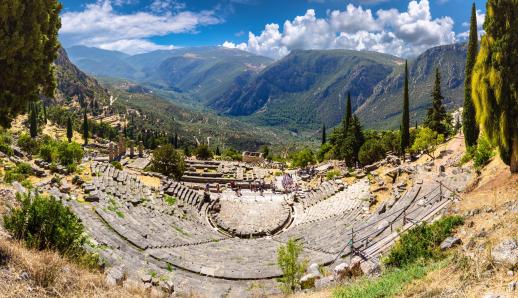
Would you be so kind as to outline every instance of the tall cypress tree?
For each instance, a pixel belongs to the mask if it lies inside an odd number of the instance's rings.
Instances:
[[[322,145],[326,143],[327,141],[326,131],[326,127],[324,123],[323,125],[322,132]]]
[[[440,134],[446,135],[447,131],[445,123],[447,116],[446,110],[442,103],[443,98],[441,91],[441,84],[440,73],[438,68],[436,68],[436,71],[434,87],[432,93],[432,107],[428,110],[427,117],[424,124],[427,127]]]
[[[73,129],[72,122],[70,116],[68,116],[67,121],[67,137],[69,144],[72,140],[73,134]]]
[[[510,166],[511,172],[518,172],[518,62],[518,36],[516,28],[518,28],[518,0],[488,0],[486,6],[486,16],[484,24],[484,29],[486,33],[482,38],[480,48],[473,71],[472,82],[472,97],[476,113],[476,118],[483,131],[498,147],[500,155],[503,161]]]
[[[88,139],[89,131],[88,122],[87,111],[85,107],[84,111],[83,122],[83,133],[84,145],[88,145]]]
[[[476,8],[475,3],[473,3],[471,15],[469,39],[467,53],[465,73],[464,99],[463,112],[463,117],[462,119],[464,136],[466,147],[470,147],[476,145],[479,133],[479,129],[476,120],[475,109],[473,103],[471,94],[472,92],[471,88],[472,80],[472,71],[475,64],[478,50],[478,35],[477,31]]]
[[[352,110],[351,103],[350,92],[348,92],[345,115],[343,122],[343,130],[344,138],[348,133],[349,127],[352,115]]]
[[[406,60],[405,63],[405,78],[404,83],[403,106],[402,118],[401,131],[401,151],[404,155],[405,149],[409,147],[410,139],[410,132],[409,105],[409,101],[408,78],[408,65]]]
[[[27,110],[29,103],[38,100],[38,95],[42,94],[48,97],[52,97],[56,86],[52,62],[56,59],[59,45],[57,37],[58,31],[61,25],[59,15],[62,5],[56,0],[36,1],[2,0],[0,4],[0,59],[0,126],[9,127],[13,118]]]
[[[30,109],[29,117],[30,135],[33,139],[37,137],[38,123],[37,114],[37,110],[34,103],[32,101],[29,105]]]

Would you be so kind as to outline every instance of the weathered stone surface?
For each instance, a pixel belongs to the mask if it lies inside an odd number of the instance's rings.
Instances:
[[[516,240],[512,239],[508,239],[503,241],[492,249],[491,254],[492,257],[495,262],[511,267],[515,266],[518,262],[518,244]]]
[[[331,285],[334,281],[335,280],[333,275],[330,275],[316,280],[315,283],[315,288],[318,289],[322,289],[327,287]]]
[[[106,283],[111,286],[120,285],[122,285],[122,283],[124,279],[124,271],[120,268],[117,267],[113,267],[109,269],[108,270],[106,274]]]
[[[366,260],[368,261],[361,262],[360,267],[364,275],[369,276],[376,276],[380,274],[381,272],[381,268],[378,261],[376,260]]]
[[[448,237],[441,243],[440,248],[442,250],[446,250],[451,248],[462,243],[461,239],[457,237]]]

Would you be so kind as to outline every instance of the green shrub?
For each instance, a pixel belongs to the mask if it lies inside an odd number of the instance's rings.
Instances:
[[[326,175],[327,180],[331,180],[340,175],[340,171],[336,170],[330,170],[332,171],[328,171]]]
[[[221,157],[226,160],[242,161],[242,154],[236,150],[232,148],[229,148],[224,151]]]
[[[40,148],[39,154],[40,158],[46,162],[51,163],[59,158],[58,157],[59,153],[56,144],[50,143],[45,143],[47,144],[43,144]]]
[[[195,150],[195,155],[197,159],[203,160],[207,160],[211,158],[212,158],[213,154],[207,145],[203,144],[204,145],[199,145]]]
[[[173,196],[170,196],[166,194],[164,196],[164,200],[167,204],[171,206],[175,205],[177,198]]]
[[[23,195],[17,194],[17,198],[20,203],[20,207],[12,209],[10,214],[4,216],[4,223],[7,230],[15,239],[23,241],[30,248],[41,250],[50,249],[59,251],[61,254],[72,257],[79,257],[84,253],[83,246],[86,242],[83,226],[78,218],[66,207],[52,197],[41,196],[37,194],[32,197],[27,194]]]
[[[314,164],[315,162],[315,157],[311,149],[307,148],[305,148],[300,151],[293,154],[291,158],[292,162],[292,167],[297,167],[304,168],[308,166],[310,164]]]
[[[14,169],[5,171],[4,180],[7,183],[11,183],[15,181],[22,182],[32,173],[32,169],[30,165],[26,163],[19,163]]]
[[[484,167],[494,155],[494,153],[493,148],[490,142],[486,136],[483,135],[479,138],[478,143],[476,149],[473,154],[473,158],[474,166],[476,169],[480,169]]]
[[[368,139],[362,146],[359,151],[358,156],[359,162],[363,165],[369,165],[382,159],[385,157],[386,152],[384,147],[380,141],[373,139]]]
[[[12,141],[12,138],[8,131],[2,130],[0,130],[0,151],[9,156],[11,156],[13,155],[13,151],[10,145],[11,145]]]
[[[122,164],[121,163],[117,161],[113,161],[112,163],[111,161],[111,165],[115,168],[119,170],[123,170]]]
[[[49,139],[45,139],[39,149],[39,156],[45,161],[52,164],[51,169],[54,168],[54,171],[58,163],[63,166],[67,168],[69,172],[75,172],[77,165],[81,160],[83,156],[83,151],[82,146],[75,142],[67,143],[69,142],[56,141]]]
[[[464,220],[459,216],[447,216],[431,224],[423,223],[402,234],[401,237],[390,251],[384,262],[386,265],[394,267],[402,267],[413,263],[420,259],[436,259],[442,256],[439,246],[443,240],[452,235],[454,228],[462,224]]]
[[[31,138],[29,134],[23,133],[25,134],[21,134],[18,140],[17,144],[21,149],[29,154],[35,154],[39,152],[39,145],[40,145],[37,139],[35,139]]]
[[[185,164],[183,156],[176,151],[172,145],[166,144],[154,150],[153,155],[150,166],[152,170],[176,179],[180,179],[185,171]]]
[[[277,262],[284,275],[277,280],[282,283],[282,290],[287,293],[290,293],[297,289],[300,285],[300,280],[307,266],[307,262],[299,260],[299,256],[303,249],[302,244],[299,243],[292,239],[290,239],[286,244],[279,247],[277,254]]]
[[[317,151],[316,156],[317,161],[321,162],[325,160],[331,159],[333,154],[334,154],[333,150],[333,146],[329,143],[325,143],[321,145],[319,150]]]
[[[472,147],[467,147],[466,150],[465,154],[462,157],[460,161],[461,166],[462,165],[468,162],[473,159],[473,157],[477,148],[475,147],[477,146],[470,146]]]

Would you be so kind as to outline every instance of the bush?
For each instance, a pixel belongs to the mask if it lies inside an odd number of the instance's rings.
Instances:
[[[404,233],[391,250],[384,262],[386,265],[394,267],[401,267],[412,264],[418,260],[436,259],[442,256],[439,246],[443,240],[452,235],[454,228],[462,224],[463,220],[462,217],[456,216],[447,216],[431,224],[424,223],[419,225]]]
[[[75,172],[77,165],[81,160],[83,156],[83,151],[82,146],[75,142],[71,143],[51,140],[47,138],[40,147],[39,152],[39,156],[45,161],[53,164],[53,168],[55,168],[57,163],[61,165],[66,167],[71,172]]]
[[[32,173],[32,169],[30,165],[26,163],[19,163],[14,169],[5,171],[4,180],[7,183],[11,183],[15,181],[22,182]]]
[[[0,151],[9,156],[11,156],[13,155],[13,151],[10,145],[11,145],[12,141],[11,135],[6,131],[2,130],[0,130]]]
[[[444,142],[444,135],[440,134],[427,127],[418,129],[416,138],[410,150],[413,153],[423,152],[431,157],[431,158],[435,158],[434,153],[438,145]]]
[[[316,154],[316,157],[317,161],[321,162],[325,160],[331,159],[334,153],[333,150],[333,146],[329,143],[325,143],[321,145],[320,148]]]
[[[330,170],[332,171],[328,171],[326,175],[327,180],[331,180],[340,175],[340,171],[336,170]]]
[[[211,158],[212,158],[213,154],[207,145],[199,145],[195,150],[195,155],[197,159],[203,160],[207,160]]]
[[[382,159],[385,158],[386,151],[382,144],[378,140],[370,139],[364,143],[360,149],[358,156],[359,162],[363,165],[369,165]]]
[[[113,161],[112,163],[111,161],[111,165],[118,170],[123,170],[123,167],[121,163],[117,161]]]
[[[472,160],[476,150],[476,146],[470,146],[472,147],[467,147],[466,150],[465,154],[462,157],[460,161],[461,166],[462,165]]]
[[[291,159],[292,159],[292,167],[299,167],[304,168],[308,166],[310,164],[314,164],[315,162],[315,158],[313,153],[309,148],[305,148],[300,151],[294,154]]]
[[[11,210],[10,214],[4,216],[4,223],[7,230],[15,239],[23,241],[30,248],[41,250],[50,249],[59,251],[61,254],[79,259],[84,253],[83,246],[87,240],[83,234],[84,229],[79,219],[66,207],[52,197],[41,196],[37,194],[32,197],[28,194],[23,195],[17,194],[17,198],[20,203],[20,207]]]
[[[21,134],[18,140],[17,144],[23,151],[28,153],[29,154],[35,154],[39,152],[39,142],[35,139],[31,138],[29,134],[23,133],[25,134]]]
[[[224,151],[222,155],[221,154],[222,159],[227,160],[242,161],[242,154],[236,150],[232,148],[229,148]]]
[[[486,136],[482,135],[479,139],[476,148],[476,150],[474,150],[473,157],[474,167],[478,170],[484,167],[494,155],[494,153],[493,148],[490,142]]]
[[[183,173],[185,170],[185,164],[183,156],[176,151],[172,145],[166,144],[154,150],[152,160],[150,165],[151,169],[155,171],[170,177],[173,177],[178,180],[182,177]]]
[[[282,290],[287,293],[290,293],[297,289],[300,285],[300,280],[306,268],[307,262],[303,262],[299,261],[299,256],[303,249],[302,244],[299,243],[292,239],[290,239],[286,244],[279,247],[277,254],[277,262],[283,273],[282,277],[277,280],[282,283]]]

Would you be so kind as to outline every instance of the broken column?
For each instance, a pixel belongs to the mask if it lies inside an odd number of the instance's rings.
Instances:
[[[115,157],[114,156],[114,152],[113,143],[110,142],[108,147],[109,161],[110,162],[112,162],[113,161]]]
[[[138,154],[141,159],[143,156],[143,142],[141,141],[139,141],[138,150]]]

